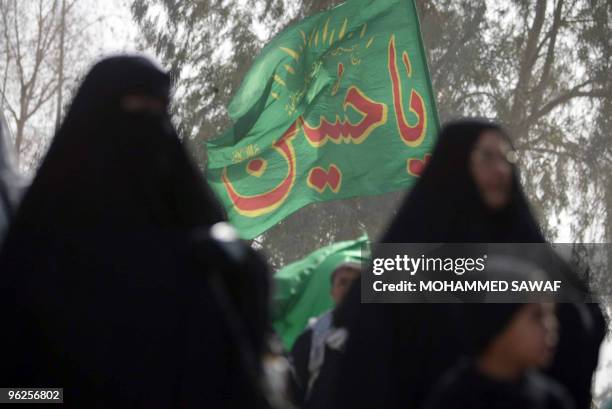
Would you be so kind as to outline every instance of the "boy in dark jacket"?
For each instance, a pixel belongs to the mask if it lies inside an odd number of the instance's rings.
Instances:
[[[571,397],[561,385],[539,373],[538,368],[548,365],[553,356],[557,338],[557,321],[554,313],[555,307],[552,303],[535,302],[520,304],[465,304],[462,311],[468,343],[472,352],[470,356],[446,373],[429,398],[425,408],[432,409],[574,409],[574,404]]]

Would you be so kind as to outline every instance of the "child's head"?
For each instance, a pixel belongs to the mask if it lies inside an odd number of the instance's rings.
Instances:
[[[530,368],[546,366],[552,358],[557,339],[557,323],[554,304],[537,299],[534,293],[523,303],[504,303],[470,304],[465,306],[465,319],[468,338],[473,353],[480,360],[486,360],[494,365],[506,367],[519,374]],[[533,265],[514,258],[502,257],[488,263],[488,279],[519,280],[543,279],[544,274]],[[515,300],[510,296],[509,300]]]
[[[516,304],[516,310],[508,319],[506,324],[484,347],[480,353],[480,357],[485,356],[491,359],[499,359],[509,363],[521,370],[526,370],[532,368],[546,366],[552,358],[557,339],[557,321],[554,310],[554,303],[530,303],[528,304]]]

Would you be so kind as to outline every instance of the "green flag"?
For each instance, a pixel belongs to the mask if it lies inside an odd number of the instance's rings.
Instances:
[[[366,261],[369,256],[368,237],[364,236],[357,240],[340,242],[321,248],[302,259],[287,266],[276,273],[274,279],[274,292],[272,314],[274,328],[281,337],[285,346],[290,349],[298,335],[304,331],[310,318],[316,317],[333,307],[333,301],[331,297],[331,273],[340,265],[347,262],[353,262],[361,264]]]
[[[421,172],[428,159],[439,126],[415,6],[412,0],[350,0],[345,3],[306,19],[286,29],[270,42],[256,59],[229,106],[229,113],[235,125],[223,135],[208,143],[208,180],[226,208],[230,219],[245,239],[255,237],[308,203],[358,196],[379,194],[408,187]]]

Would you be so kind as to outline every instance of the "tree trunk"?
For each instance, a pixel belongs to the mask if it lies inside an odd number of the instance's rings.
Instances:
[[[17,163],[20,160],[21,146],[23,138],[24,131],[25,125],[25,121],[21,117],[16,123],[15,147],[16,157]]]

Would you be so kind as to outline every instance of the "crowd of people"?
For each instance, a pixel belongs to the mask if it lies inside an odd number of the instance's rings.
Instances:
[[[330,276],[334,308],[311,322],[289,351],[278,349],[270,321],[271,273],[263,258],[238,238],[196,166],[192,164],[169,118],[170,78],[158,66],[141,56],[116,56],[99,61],[85,77],[37,173],[27,189],[16,171],[4,136],[0,133],[0,310],[5,335],[0,340],[0,387],[63,387],[65,406],[96,408],[229,408],[448,409],[506,408],[511,409],[588,409],[592,407],[591,384],[607,325],[599,303],[545,302],[490,304],[411,303],[407,304],[361,304],[360,264],[341,263]],[[425,171],[412,188],[380,242],[389,243],[546,243],[523,192],[510,137],[499,125],[482,119],[463,119],[444,125]],[[579,286],[586,286],[569,266],[561,261],[544,266],[515,256],[500,261],[491,272],[519,277],[531,271],[563,277]],[[266,366],[272,356],[289,363],[285,381],[271,388]]]

